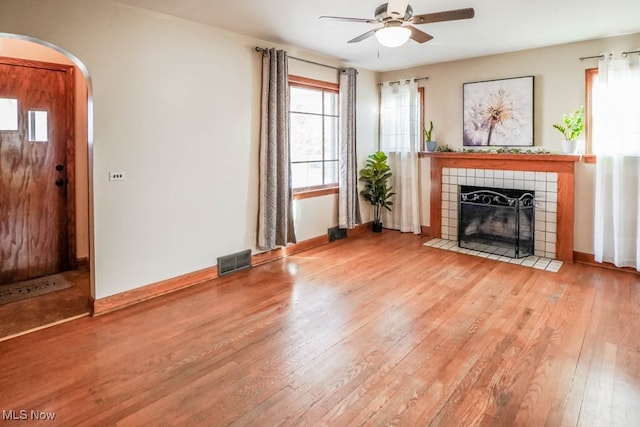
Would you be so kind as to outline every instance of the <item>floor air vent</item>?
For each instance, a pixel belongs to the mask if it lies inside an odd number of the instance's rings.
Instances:
[[[338,240],[343,239],[347,237],[347,231],[348,230],[339,228],[339,226],[334,226],[336,227],[329,228],[328,231],[328,241],[331,242]]]
[[[240,252],[220,257],[217,258],[218,277],[224,276],[240,270],[246,269],[251,267],[251,250],[246,250]]]

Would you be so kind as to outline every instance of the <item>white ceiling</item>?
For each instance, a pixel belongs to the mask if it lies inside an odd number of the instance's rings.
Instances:
[[[355,66],[377,71],[385,71],[453,60],[631,33],[640,32],[640,0],[414,0],[409,2],[416,14],[471,7],[475,8],[475,19],[419,25],[420,29],[434,36],[432,40],[421,45],[411,40],[399,48],[388,48],[379,46],[374,36],[360,43],[348,44],[347,41],[375,27],[370,24],[331,21],[317,19],[322,15],[373,18],[375,8],[386,0],[176,0],[117,0],[124,3],[214,26],[274,43],[288,44],[335,57]],[[585,52],[586,56],[599,52]]]

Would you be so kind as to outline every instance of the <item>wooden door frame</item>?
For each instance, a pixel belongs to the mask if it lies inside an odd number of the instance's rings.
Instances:
[[[0,56],[0,64],[29,67],[34,68],[65,72],[65,84],[66,100],[65,111],[66,119],[65,128],[66,172],[66,177],[68,181],[66,195],[67,196],[66,207],[67,227],[66,234],[68,249],[68,258],[66,261],[68,269],[77,269],[76,212],[75,201],[76,197],[75,170],[75,99],[76,92],[75,87],[75,66],[32,60],[7,57]]]

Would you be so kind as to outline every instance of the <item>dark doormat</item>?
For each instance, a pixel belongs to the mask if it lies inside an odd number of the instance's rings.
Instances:
[[[41,295],[69,288],[73,285],[68,282],[59,274],[48,276],[29,280],[7,285],[0,285],[0,305]]]

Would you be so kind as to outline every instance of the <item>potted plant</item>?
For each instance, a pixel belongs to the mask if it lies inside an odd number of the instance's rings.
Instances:
[[[426,146],[427,151],[432,152],[436,150],[437,144],[435,141],[432,141],[433,123],[434,122],[430,121],[430,126],[428,130],[427,130],[425,126],[423,124],[423,130],[425,138]]]
[[[585,117],[585,109],[583,105],[573,113],[563,116],[563,124],[552,124],[553,127],[563,134],[564,139],[562,142],[562,148],[564,153],[571,154],[576,154],[578,145],[576,139],[583,132],[585,125],[584,119]]]
[[[392,174],[389,166],[387,163],[387,156],[383,151],[378,151],[368,157],[365,168],[359,170],[359,180],[365,182],[365,187],[360,193],[364,199],[368,201],[372,206],[374,211],[374,218],[372,230],[375,232],[382,232],[382,227],[381,215],[383,207],[391,212],[391,207],[393,203],[390,199],[395,193],[391,191],[392,187],[387,183]]]

